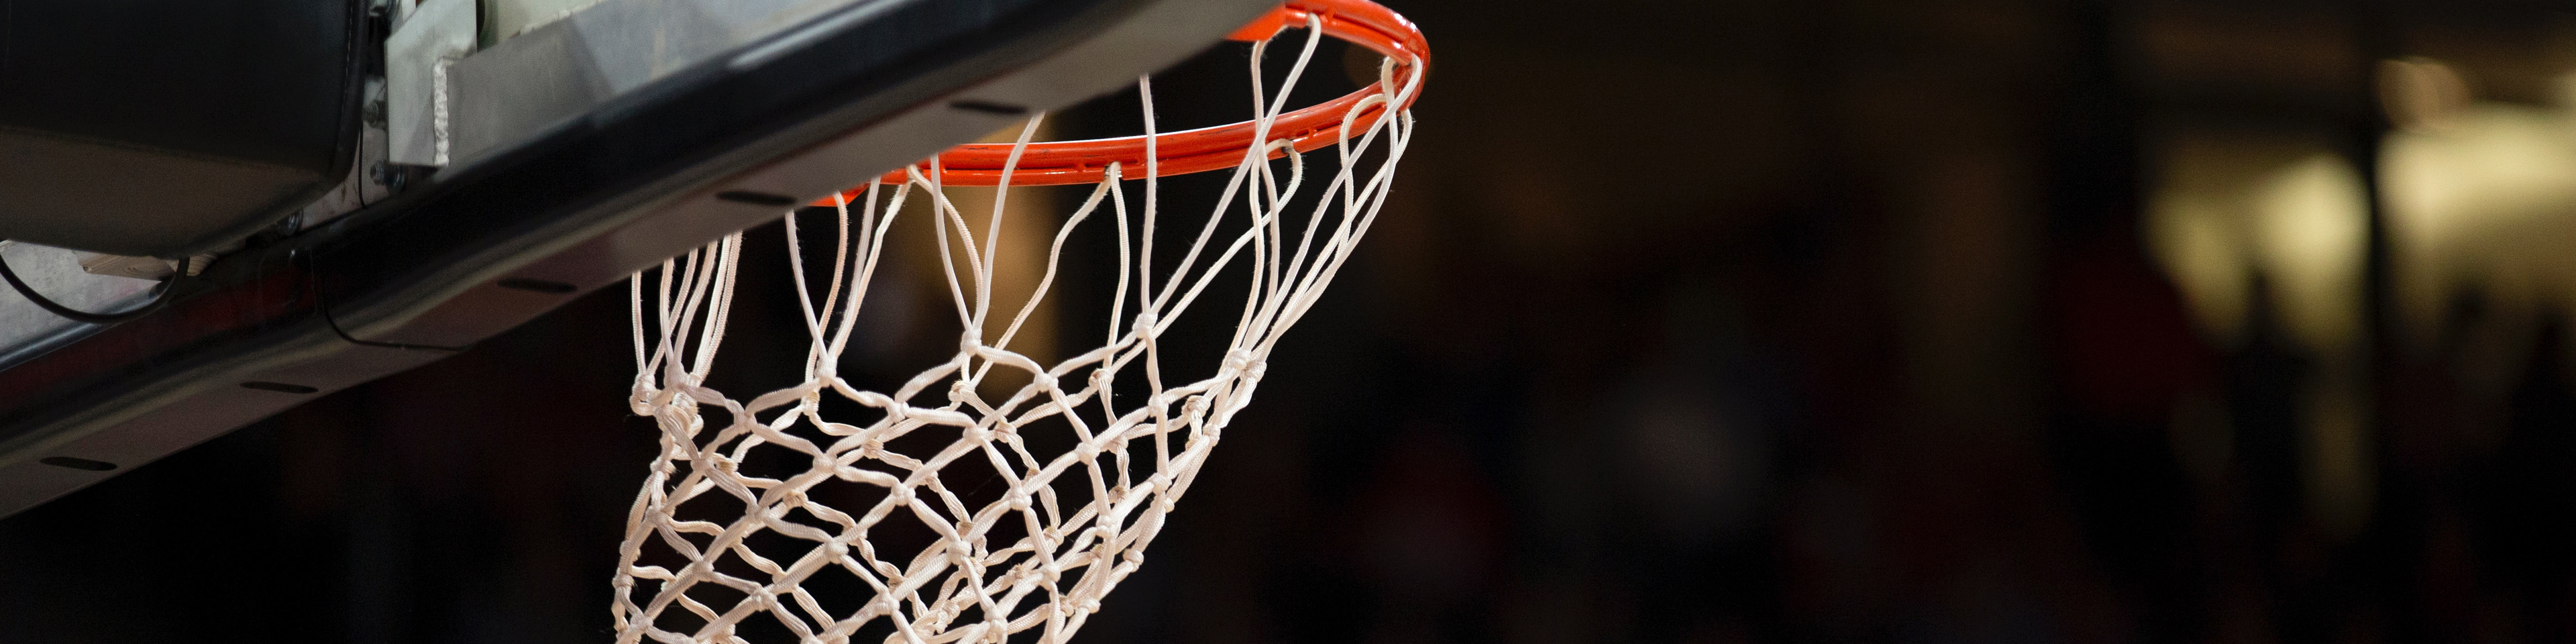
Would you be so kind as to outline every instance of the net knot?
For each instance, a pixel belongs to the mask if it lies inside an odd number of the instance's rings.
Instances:
[[[1229,351],[1223,360],[1222,369],[1246,375],[1257,379],[1266,368],[1266,362],[1261,360],[1254,352],[1248,349],[1238,348]]]
[[[632,413],[641,416],[649,416],[653,414],[657,406],[653,400],[658,392],[651,387],[645,376],[639,374],[631,388],[629,402]]]

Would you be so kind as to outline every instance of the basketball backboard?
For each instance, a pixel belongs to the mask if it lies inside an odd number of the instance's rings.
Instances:
[[[443,358],[663,259],[1019,119],[1106,92],[1200,51],[1270,8],[1267,0],[604,0],[544,22],[519,17],[504,34],[477,24],[470,39],[405,36],[467,12],[402,0],[382,6],[391,48],[369,91],[382,93],[348,183],[238,249],[209,255],[200,274],[173,282],[158,309],[120,324],[83,324],[49,316],[12,292],[0,295],[0,436],[0,517],[30,507],[327,393]],[[36,288],[63,288],[59,301],[97,311],[144,300],[149,282],[80,273],[70,252],[21,244],[2,250]],[[400,163],[425,145],[430,163]]]

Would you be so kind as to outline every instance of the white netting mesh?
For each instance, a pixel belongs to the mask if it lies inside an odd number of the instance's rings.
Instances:
[[[809,344],[799,384],[742,401],[704,386],[725,330],[743,241],[738,234],[633,279],[638,374],[631,405],[662,429],[661,451],[631,513],[615,584],[619,642],[741,642],[747,630],[784,630],[803,642],[1060,642],[1071,636],[1112,589],[1132,572],[1234,414],[1248,403],[1275,342],[1314,304],[1381,209],[1413,126],[1408,111],[1342,128],[1328,176],[1307,177],[1309,162],[1293,151],[1272,161],[1284,141],[1247,151],[1204,219],[1164,235],[1189,244],[1176,265],[1157,265],[1158,181],[1117,179],[1118,167],[1064,218],[1044,256],[996,256],[1008,185],[997,191],[990,214],[964,212],[926,172],[898,185],[875,185],[839,211],[839,243],[822,280],[799,259],[794,217],[787,218],[790,259]],[[905,201],[932,205],[904,223],[933,226],[963,338],[953,356],[888,393],[860,390],[835,374]],[[1115,227],[1115,289],[1054,296],[1110,299],[1106,343],[1049,366],[1011,349],[1026,323],[1052,287],[1076,227]],[[1234,324],[1218,364],[1174,364],[1160,342],[1196,304],[1199,324]],[[1260,43],[1253,47],[1254,103],[1264,132],[1317,47],[1312,27],[1293,72],[1277,87],[1263,87]],[[994,302],[995,265],[1043,261],[1045,275],[1024,302]],[[1241,310],[1217,314],[1199,299],[1221,275],[1249,281]],[[1420,77],[1401,78],[1383,66],[1378,106],[1406,104]],[[1150,83],[1140,82],[1148,135],[1154,126]],[[837,421],[824,408],[850,409],[851,402],[867,412]],[[1033,118],[1012,158],[1038,128]]]

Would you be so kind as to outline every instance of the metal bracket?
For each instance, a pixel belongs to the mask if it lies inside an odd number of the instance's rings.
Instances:
[[[452,98],[448,72],[453,65],[475,51],[478,40],[477,0],[429,0],[402,17],[393,34],[386,40],[387,125],[390,148],[387,159],[392,163],[431,166],[447,166],[452,146],[449,124]]]

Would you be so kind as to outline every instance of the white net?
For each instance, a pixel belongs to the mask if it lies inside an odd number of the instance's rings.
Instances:
[[[614,585],[619,642],[736,642],[781,629],[801,642],[1061,642],[1073,635],[1121,580],[1132,573],[1233,416],[1248,404],[1274,346],[1331,282],[1382,207],[1413,127],[1409,111],[1392,110],[1388,118],[1346,119],[1328,158],[1309,160],[1280,139],[1245,151],[1214,204],[1178,226],[1166,215],[1154,169],[1116,167],[1063,219],[1044,255],[999,256],[1009,185],[995,191],[990,213],[964,211],[930,171],[910,170],[904,183],[877,182],[838,209],[838,240],[828,269],[806,266],[791,215],[786,240],[809,347],[796,384],[743,401],[705,386],[726,329],[743,241],[739,233],[633,279],[637,378],[631,404],[661,429],[661,449],[631,513]],[[864,391],[840,377],[839,366],[897,225],[930,225],[962,334],[954,355],[889,392]],[[1054,330],[1026,328],[1032,314],[1047,297],[1108,299],[1106,342],[1049,366],[1013,349],[1014,339]],[[1115,287],[1099,293],[1051,293],[1078,226],[1114,229]],[[1316,50],[1318,30],[1312,27],[1288,78],[1265,88],[1261,42],[1252,47],[1256,131],[1266,132]],[[1234,325],[1216,363],[1175,363],[1166,339],[1186,315],[1200,325]],[[1016,262],[1044,263],[1043,276],[1023,302],[995,302],[995,266]],[[1407,105],[1421,75],[1382,65],[1376,108]],[[1150,81],[1140,81],[1148,136],[1154,132]],[[1243,287],[1239,311],[1207,299]],[[1033,118],[1013,149],[1013,164],[1039,127]]]

